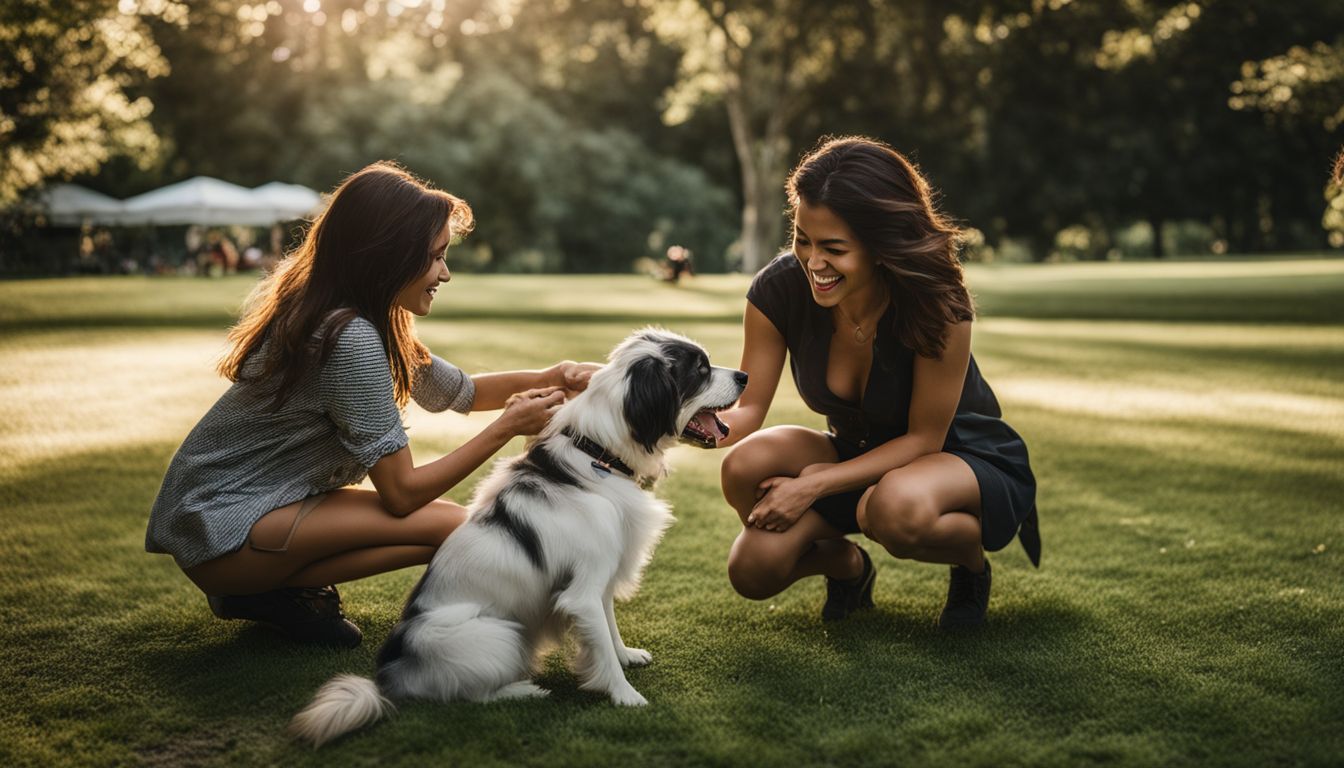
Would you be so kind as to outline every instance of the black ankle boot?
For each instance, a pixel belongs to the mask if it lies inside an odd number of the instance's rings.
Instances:
[[[222,619],[237,619],[250,620],[275,628],[296,642],[354,648],[362,642],[362,633],[357,626],[347,620],[342,612],[340,597],[334,586],[316,588],[285,588],[249,595],[209,596],[207,600],[214,615]]]
[[[822,620],[827,621],[841,620],[856,611],[873,607],[872,593],[875,581],[876,570],[869,556],[862,547],[857,547],[861,557],[863,566],[860,575],[852,579],[834,579],[826,576],[827,597],[822,609]]]
[[[969,628],[978,626],[984,623],[991,589],[991,568],[989,562],[986,558],[984,572],[977,574],[962,566],[953,566],[951,570],[947,601],[939,619],[939,627],[945,630]]]

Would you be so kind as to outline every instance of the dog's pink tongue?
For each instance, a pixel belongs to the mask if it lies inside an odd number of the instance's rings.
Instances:
[[[717,440],[724,440],[728,435],[726,427],[716,416],[712,411],[705,410],[697,413],[695,417],[696,422],[702,427],[706,434],[714,435]]]

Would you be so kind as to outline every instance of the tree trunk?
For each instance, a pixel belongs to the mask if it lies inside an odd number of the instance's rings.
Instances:
[[[1151,213],[1148,218],[1152,232],[1152,241],[1151,254],[1154,259],[1163,259],[1166,255],[1163,235],[1164,219],[1160,216]]]
[[[787,154],[787,140],[783,134],[783,121],[772,114],[767,120],[763,136],[754,136],[743,93],[731,88],[725,95],[735,150],[741,169],[743,192],[742,227],[741,239],[742,255],[741,271],[751,274],[756,272],[773,258],[782,242],[782,221],[784,205],[782,190],[785,175],[784,160]]]
[[[781,187],[784,171],[778,162],[758,158],[755,169],[755,181],[745,185],[745,168],[744,173],[744,193],[750,188],[750,196],[746,198],[743,210],[743,256],[742,271],[751,274],[757,272],[777,254],[783,239],[784,198]]]

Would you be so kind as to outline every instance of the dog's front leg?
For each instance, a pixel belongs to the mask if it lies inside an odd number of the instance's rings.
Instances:
[[[614,703],[625,706],[643,706],[648,701],[626,681],[608,622],[601,592],[578,590],[571,588],[557,596],[556,607],[572,618],[581,648],[580,687],[586,690],[602,691],[608,694]]]
[[[616,621],[614,610],[614,600],[612,592],[609,588],[604,597],[604,604],[605,614],[612,642],[622,666],[627,667],[648,665],[651,661],[651,654],[643,649],[626,647],[623,642]]]

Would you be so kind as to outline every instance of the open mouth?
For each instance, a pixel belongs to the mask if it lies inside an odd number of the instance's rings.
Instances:
[[[813,284],[816,290],[820,292],[827,292],[833,289],[842,279],[842,275],[820,275],[816,273],[812,273]]]
[[[705,448],[715,448],[720,440],[726,439],[729,433],[729,428],[717,416],[717,412],[724,410],[732,404],[727,404],[720,406],[703,409],[697,412],[687,424],[681,435],[681,441]]]

